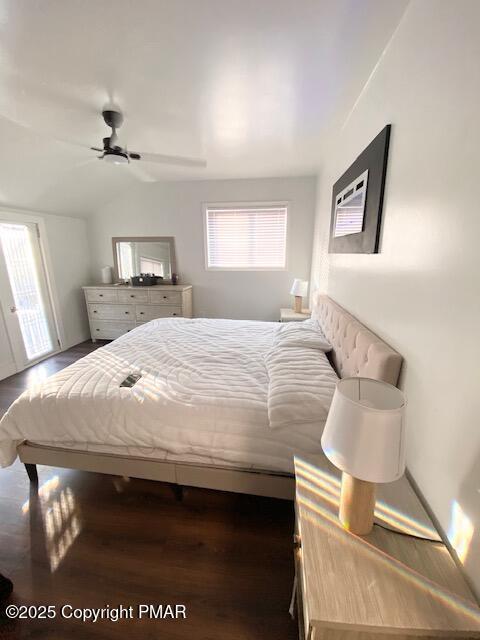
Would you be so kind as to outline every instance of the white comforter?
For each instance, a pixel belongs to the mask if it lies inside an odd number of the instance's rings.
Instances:
[[[24,440],[40,444],[90,449],[107,445],[111,450],[129,448],[151,448],[169,452],[174,456],[203,456],[235,464],[291,472],[293,454],[319,451],[326,411],[313,420],[272,429],[269,425],[268,400],[269,382],[265,357],[271,350],[281,325],[275,323],[244,321],[195,319],[160,319],[147,323],[27,390],[9,409],[0,423],[0,466],[8,466],[16,459],[16,446]],[[322,351],[317,350],[317,365],[324,369],[326,378],[336,379]],[[131,388],[119,387],[120,383],[131,373],[141,373],[142,378]],[[330,384],[330,390],[324,396],[326,404],[330,401],[334,385]],[[291,349],[291,358],[298,362],[299,349]]]

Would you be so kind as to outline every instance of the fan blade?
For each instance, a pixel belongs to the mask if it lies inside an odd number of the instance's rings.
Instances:
[[[130,152],[129,157],[133,160],[139,160],[156,163],[165,164],[171,164],[181,166],[201,167],[203,168],[207,166],[207,162],[203,159],[179,156],[174,156],[161,154],[145,153],[140,153]]]
[[[136,178],[142,182],[155,182],[158,180],[152,176],[145,167],[146,166],[136,162],[130,162],[128,165],[129,170]]]
[[[75,165],[73,168],[75,170],[82,167],[92,164],[99,158],[95,157],[92,157]]]

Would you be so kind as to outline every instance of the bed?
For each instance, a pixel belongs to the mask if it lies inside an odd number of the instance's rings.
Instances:
[[[179,485],[195,486],[284,498],[293,498],[293,454],[320,453],[320,438],[338,376],[361,375],[397,384],[402,357],[327,296],[317,295],[313,299],[312,321],[329,343],[323,348],[322,338],[304,339],[296,327],[277,323],[195,319],[166,319],[152,321],[89,355],[22,394],[9,409],[0,423],[0,465],[7,466],[18,456],[26,466],[31,479],[35,479],[35,465],[40,464],[164,481]],[[127,380],[130,374],[141,378]]]

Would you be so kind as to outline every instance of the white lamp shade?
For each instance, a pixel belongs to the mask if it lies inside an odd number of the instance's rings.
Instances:
[[[295,279],[292,286],[290,293],[291,295],[305,297],[307,296],[308,288],[308,281],[303,280],[299,279]]]
[[[336,467],[361,480],[378,483],[391,482],[401,477],[405,469],[405,426],[404,422],[405,396],[400,390],[389,384],[367,378],[353,377],[343,379],[338,382],[327,419],[321,442],[325,454]]]

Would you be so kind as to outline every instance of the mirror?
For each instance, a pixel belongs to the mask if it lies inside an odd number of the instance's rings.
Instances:
[[[172,273],[176,272],[174,237],[117,237],[112,239],[115,274],[117,281],[124,281],[143,273],[152,274],[163,277],[163,283],[171,283]]]

